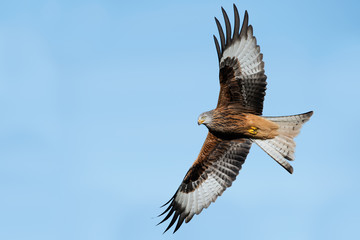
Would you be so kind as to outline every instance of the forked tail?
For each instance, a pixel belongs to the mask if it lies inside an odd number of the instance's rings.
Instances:
[[[309,120],[313,113],[312,111],[309,112],[297,115],[278,117],[264,117],[268,120],[274,122],[279,125],[278,133],[280,134],[275,137],[276,138],[263,140],[259,139],[253,139],[253,141],[277,162],[283,167],[291,174],[294,170],[287,160],[294,161],[295,143],[294,138],[298,135],[303,124]]]

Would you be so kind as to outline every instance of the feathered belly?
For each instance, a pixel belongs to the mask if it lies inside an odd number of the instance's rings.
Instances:
[[[221,137],[227,137],[231,138],[238,137],[247,137],[255,139],[271,139],[278,135],[279,126],[275,123],[260,116],[249,114],[242,113],[242,114],[219,116],[213,119],[213,122],[211,128],[209,126],[209,130],[214,133],[221,134]]]

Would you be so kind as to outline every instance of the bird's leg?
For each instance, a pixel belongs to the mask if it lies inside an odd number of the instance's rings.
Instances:
[[[248,131],[250,134],[255,135],[258,133],[258,129],[259,128],[255,127],[252,126]]]

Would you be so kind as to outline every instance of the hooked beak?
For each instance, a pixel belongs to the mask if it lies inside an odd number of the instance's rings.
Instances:
[[[200,120],[199,118],[198,122],[198,126],[199,125],[203,124],[204,120]]]

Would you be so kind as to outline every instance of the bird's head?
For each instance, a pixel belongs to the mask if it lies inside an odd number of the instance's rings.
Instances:
[[[198,119],[198,125],[204,124],[205,125],[209,124],[210,123],[211,123],[213,116],[213,110],[211,111],[205,112],[201,114],[200,115]]]

